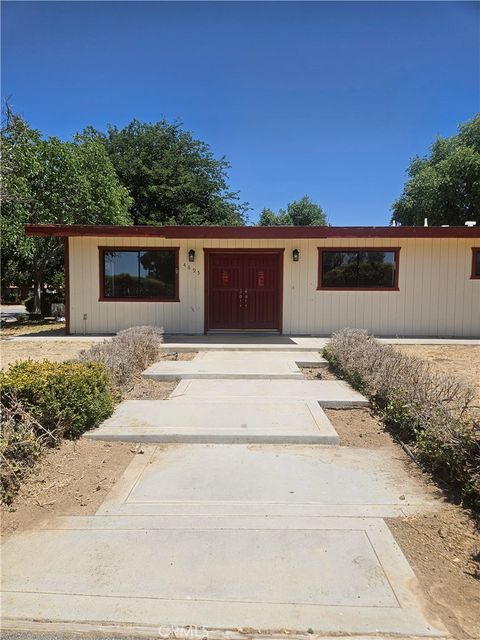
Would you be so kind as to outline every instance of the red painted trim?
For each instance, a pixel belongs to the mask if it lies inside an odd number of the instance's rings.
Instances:
[[[171,239],[277,239],[328,238],[480,238],[480,226],[470,227],[364,227],[290,226],[255,227],[247,226],[127,226],[81,225],[38,225],[26,224],[25,229],[26,236],[78,236],[101,237],[141,237]]]
[[[179,247],[125,247],[103,246],[98,246],[99,254],[99,302],[128,302],[132,303],[141,302],[160,302],[165,303],[176,302],[180,302],[179,295]],[[104,291],[104,282],[105,278],[104,267],[104,255],[105,251],[151,251],[153,250],[167,250],[175,252],[176,267],[175,292],[175,298],[169,298],[145,297],[144,298],[134,297],[106,297]]]
[[[236,248],[232,249],[226,248],[203,248],[204,253],[235,253],[239,254],[246,253],[269,254],[276,254],[285,252],[285,248],[264,248]]]
[[[284,289],[284,248],[279,251],[279,299],[278,303],[279,309],[278,308],[279,326],[279,330],[280,334],[283,334],[283,311]]]
[[[400,247],[373,247],[318,247],[318,275],[317,290],[326,291],[380,291],[384,292],[399,291],[399,273],[400,251]],[[323,253],[332,252],[341,252],[343,251],[347,252],[366,251],[379,251],[386,252],[390,251],[395,253],[395,278],[393,287],[327,287],[322,285],[323,273],[322,274],[323,264]]]
[[[215,253],[238,253],[277,254],[279,263],[279,285],[278,308],[278,313],[279,325],[278,330],[282,335],[283,331],[283,305],[284,273],[284,257],[285,248],[263,249],[248,248],[242,249],[204,248],[204,334],[208,333],[209,327],[209,255]]]
[[[65,236],[64,241],[64,290],[65,318],[65,334],[68,335],[70,334],[70,278],[69,255],[69,238]]]
[[[476,254],[480,252],[480,247],[472,247],[472,261],[471,274],[470,279],[480,279],[480,274],[476,275]]]

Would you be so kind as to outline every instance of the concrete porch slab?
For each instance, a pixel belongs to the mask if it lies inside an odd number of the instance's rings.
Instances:
[[[369,406],[368,400],[344,381],[326,380],[225,380],[194,379],[192,380],[181,380],[170,396],[171,399],[194,399],[198,401],[204,401],[217,399],[222,400],[230,398],[262,398],[266,400],[276,399],[281,400],[288,398],[290,400],[316,400],[323,408],[352,408]]]
[[[332,425],[317,402],[295,400],[279,402],[275,401],[230,399],[232,400],[203,402],[189,401],[176,402],[169,400],[133,400],[122,402],[116,409],[114,415],[97,428],[83,436],[92,439],[163,443],[284,443],[339,444],[340,440]]]
[[[237,523],[240,518],[291,518],[295,523],[299,517],[357,515],[368,517],[403,515],[407,509],[421,511],[433,508],[431,497],[408,475],[400,462],[385,455],[383,451],[344,447],[287,445],[175,445],[146,447],[143,455],[136,456],[97,512],[98,515],[172,516],[186,518],[205,518],[234,517]]]
[[[166,335],[164,341],[167,348],[177,351],[209,351],[213,350],[220,351],[271,351],[276,352],[287,351],[321,351],[328,342],[329,338],[308,336],[302,336],[296,337],[283,335],[261,334],[237,334],[219,333],[219,334],[183,336],[177,335]]]
[[[23,533],[9,540],[3,550],[2,613],[8,620],[70,621],[106,624],[143,624],[161,627],[193,625],[225,629],[242,627],[270,630],[285,629],[303,631],[311,627],[317,632],[366,633],[387,633],[433,636],[445,634],[443,629],[427,620],[423,613],[417,580],[383,521],[340,518],[326,518],[317,522],[315,528],[200,528],[178,523],[176,528],[137,529],[129,523],[128,528],[108,529],[47,529]]]
[[[145,370],[142,375],[148,378],[159,380],[189,379],[194,378],[221,379],[304,379],[299,366],[319,367],[327,366],[327,362],[318,353],[311,351],[300,351],[293,354],[281,352],[262,352],[236,351],[229,352],[221,351],[201,351],[192,361],[161,361],[154,364]]]

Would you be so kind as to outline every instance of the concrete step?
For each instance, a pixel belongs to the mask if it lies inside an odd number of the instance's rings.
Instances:
[[[110,418],[97,428],[83,436],[91,439],[162,443],[282,443],[339,444],[339,437],[318,403],[314,401],[275,401],[231,399],[230,401],[187,401],[177,402],[170,400],[132,400],[121,403]]]
[[[323,338],[304,336],[299,337],[251,334],[210,334],[206,336],[195,335],[189,336],[170,335],[165,337],[165,347],[170,350],[179,351],[270,351],[276,352],[321,351],[328,342],[329,338]]]
[[[2,557],[2,614],[6,619],[46,621],[75,621],[79,623],[155,625],[159,628],[190,625],[221,629],[250,628],[262,630],[285,629],[304,632],[311,627],[317,632],[383,634],[389,633],[431,637],[445,634],[444,630],[433,626],[425,617],[418,596],[420,589],[415,576],[384,522],[379,519],[324,518],[313,528],[191,528],[179,524],[176,528],[150,529],[121,528],[113,529],[44,529],[26,532],[13,537],[4,545]]]
[[[401,462],[388,458],[383,450],[372,450],[347,447],[294,445],[237,445],[185,444],[162,446],[145,446],[142,453],[136,456],[97,512],[98,515],[117,515],[179,517],[183,519],[233,517],[237,522],[244,518],[269,516],[296,519],[306,516],[340,516],[391,517],[404,514],[409,510],[423,511],[431,508],[432,504],[415,481],[406,472]]]
[[[209,352],[200,352],[192,361],[162,361],[155,363],[145,370],[142,375],[148,378],[158,380],[167,380],[201,378],[214,379],[304,379],[299,366],[318,367],[327,366],[327,362],[318,353],[311,351],[302,351],[294,353],[282,352],[269,352],[261,351],[255,352],[237,351],[231,352],[219,351]]]
[[[193,379],[195,380],[181,380],[169,398],[203,401],[216,400],[227,400],[231,398],[243,398],[247,400],[255,398],[261,398],[265,400],[281,400],[285,399],[294,400],[311,400],[318,401],[323,408],[346,408],[365,407],[369,406],[368,400],[344,381],[326,380],[223,380]]]

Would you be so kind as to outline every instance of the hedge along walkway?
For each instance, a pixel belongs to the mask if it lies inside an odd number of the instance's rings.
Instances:
[[[379,453],[335,446],[277,445],[182,445],[144,447],[93,517],[61,518],[42,529],[13,537],[4,548],[4,616],[25,619],[150,625],[154,628],[189,624],[217,628],[242,628],[363,634],[380,632],[431,637],[444,633],[440,621],[426,619],[416,578],[385,524],[383,518],[433,507],[428,497],[394,460]],[[277,400],[279,420],[285,389]],[[166,401],[180,407],[182,398]]]
[[[480,410],[474,403],[476,390],[457,377],[443,374],[424,360],[403,355],[390,346],[382,345],[365,331],[345,329],[336,333],[324,351],[332,366],[356,387],[368,395],[382,414],[386,423],[398,433],[404,442],[412,443],[420,459],[426,464],[469,504],[480,509]]]

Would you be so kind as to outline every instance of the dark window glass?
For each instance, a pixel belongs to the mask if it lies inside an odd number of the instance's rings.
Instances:
[[[104,297],[109,298],[159,298],[168,300],[176,298],[176,252],[172,250],[109,250],[104,252]]]
[[[329,251],[322,251],[322,287],[341,288],[394,288],[396,279],[396,251],[360,251],[356,250],[342,251]]]
[[[473,261],[474,274],[472,274],[476,277],[480,277],[480,249],[474,251],[474,263]]]

